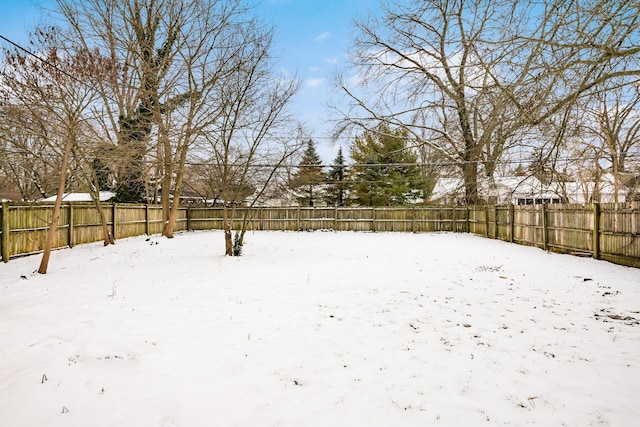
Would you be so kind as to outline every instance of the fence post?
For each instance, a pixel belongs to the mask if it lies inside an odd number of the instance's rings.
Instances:
[[[299,205],[297,208],[297,228],[300,232],[301,228],[301,209]]]
[[[186,211],[187,209],[186,216],[186,231],[191,231],[191,223],[190,225],[191,217],[191,206],[187,206]]]
[[[465,205],[465,223],[466,233],[471,233],[470,221],[470,217],[469,206],[467,205]]]
[[[547,209],[546,204],[542,204],[541,206],[542,226],[542,230],[543,248],[545,251],[548,250],[548,236],[547,215]]]
[[[8,263],[10,254],[9,247],[9,236],[10,232],[9,225],[9,206],[7,202],[2,202],[2,225],[1,223],[2,231],[2,243],[1,241],[2,250],[1,254],[4,263]]]
[[[335,206],[334,211],[334,231],[338,231],[338,206]]]
[[[488,205],[485,205],[485,210],[484,208],[485,216],[484,220],[485,224],[485,230],[484,237],[487,238],[489,237],[489,210]]]
[[[452,205],[452,232],[458,232],[457,221],[457,212],[456,207]]]
[[[509,213],[508,217],[509,227],[509,242],[512,243],[514,242],[515,220],[515,211],[513,203],[512,202],[509,206]]]
[[[416,207],[414,206],[412,206],[411,215],[411,232],[414,233],[416,232],[415,227],[415,217]]]
[[[593,259],[600,259],[600,223],[601,211],[599,202],[593,202],[593,243],[592,241],[593,248]]]
[[[150,235],[149,230],[150,232],[149,219],[149,205],[147,202],[145,205],[145,233],[148,237]]]
[[[117,239],[117,235],[116,231],[117,227],[117,220],[116,222],[117,214],[117,203],[113,203],[112,206],[112,235],[114,239]]]
[[[259,228],[261,231],[264,230],[264,226],[263,211],[263,207],[260,207],[259,210],[259,217],[260,223]]]
[[[498,239],[499,235],[498,230],[498,209],[496,204],[493,205],[494,221],[494,239]]]
[[[371,231],[375,232],[376,230],[377,232],[376,221],[376,210],[374,206],[372,209],[372,216]]]
[[[74,211],[74,202],[69,202],[69,209],[68,232],[68,236],[69,248],[73,248],[75,244],[75,235],[74,228],[75,224]]]

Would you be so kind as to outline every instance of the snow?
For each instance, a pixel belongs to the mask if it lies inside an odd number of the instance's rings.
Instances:
[[[68,202],[91,202],[92,198],[90,193],[64,193],[62,200]],[[99,197],[100,201],[106,201],[110,200],[116,196],[116,193],[108,191],[99,191]],[[46,198],[40,200],[40,202],[55,202],[57,196],[56,195]]]
[[[33,274],[40,257],[19,258],[0,266],[0,426],[363,426],[586,425],[635,426],[640,418],[640,324],[640,270],[589,259],[557,254],[464,234],[427,234],[324,232],[248,232],[242,258],[222,257],[223,237],[220,232],[181,233],[171,240],[158,237],[121,240],[114,246],[85,245],[52,253],[48,275]]]

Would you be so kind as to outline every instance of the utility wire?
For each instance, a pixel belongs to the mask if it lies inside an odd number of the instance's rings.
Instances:
[[[84,85],[88,85],[87,83],[82,81],[48,61],[40,57],[24,47],[9,39],[1,34],[0,35],[0,39],[4,40],[18,49],[24,52],[40,61],[45,64],[58,71],[77,82]]]
[[[247,165],[246,163],[230,163],[226,167],[235,168],[245,167],[257,169],[275,168],[282,169],[293,169],[316,168],[322,169],[333,168],[343,168],[347,169],[352,168],[383,168],[387,167],[392,168],[417,167],[421,168],[426,167],[453,167],[465,164],[474,163],[481,165],[486,162],[480,160],[476,161],[462,161],[458,162],[450,161],[418,162],[382,163],[356,163],[334,164],[321,164],[317,165],[303,164],[286,164],[256,163]],[[607,161],[607,158],[595,156],[582,156],[580,157],[564,157],[556,158],[554,163],[558,164],[567,163],[572,163],[580,161],[594,161],[598,160]],[[192,166],[216,166],[216,161],[186,161],[185,164]],[[527,161],[513,159],[509,160],[504,159],[496,163],[498,166],[503,165],[509,165],[527,163]],[[22,150],[18,151],[8,150],[0,150],[6,155],[26,155],[33,154],[28,150]],[[124,160],[122,156],[104,156],[96,155],[95,157],[105,161],[110,161],[115,162]],[[640,153],[631,153],[626,156],[626,160],[640,160]],[[143,163],[149,165],[157,164],[157,160],[151,159],[143,159]]]
[[[247,165],[249,168],[282,168],[286,169],[301,168],[328,168],[341,167],[346,169],[351,168],[377,168],[390,167],[394,168],[409,167],[437,167],[458,166],[464,164],[476,163],[481,164],[485,162],[481,161],[461,161],[457,162],[451,161],[446,162],[438,161],[436,162],[394,163],[372,163],[335,165],[337,164],[307,165],[260,164]],[[47,60],[37,55],[28,49],[0,34],[0,38],[16,48],[56,70],[73,80],[101,94],[107,98],[113,100],[112,98],[106,95],[101,91],[96,89],[93,85],[81,80]],[[587,160],[607,160],[600,157],[590,156],[592,157],[559,158],[555,159],[557,163],[582,161]],[[187,161],[186,164],[193,166],[211,166],[214,162],[192,162]],[[513,164],[521,164],[524,160],[503,160],[497,163],[498,165]],[[320,136],[305,136],[305,138],[314,139],[325,139],[336,140],[336,137]],[[121,157],[108,157],[99,157],[104,160],[121,160]],[[23,153],[3,150],[6,154],[25,154]],[[338,138],[350,139],[357,138],[357,136],[342,136]],[[633,159],[640,156],[632,154],[627,156],[627,159]],[[154,160],[142,160],[147,164],[154,164]],[[228,165],[231,167],[245,167],[246,165]]]
[[[63,74],[78,83],[98,93],[108,99],[114,102],[118,102],[117,101],[94,86],[78,78],[62,69],[56,65],[45,59],[37,55],[28,49],[0,34],[0,38],[13,46],[18,49],[24,52],[28,55],[38,60],[46,65]],[[7,77],[12,77],[2,73]]]

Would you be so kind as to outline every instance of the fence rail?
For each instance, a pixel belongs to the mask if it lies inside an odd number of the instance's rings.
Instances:
[[[551,205],[518,206],[422,207],[337,208],[331,207],[272,207],[238,208],[235,212],[235,220],[249,216],[249,229],[282,231],[330,229],[339,231],[410,232],[434,232],[438,231],[465,232],[519,244],[533,246],[552,251],[590,256],[628,266],[640,267],[640,202],[623,204]],[[8,262],[11,258],[42,252],[47,232],[54,206],[47,204],[2,203],[0,214],[0,251],[3,261]],[[111,232],[117,238],[158,234],[162,232],[162,210],[158,205],[103,204],[102,209]],[[68,203],[63,205],[54,241],[54,249],[103,240],[99,217],[95,205],[83,203]],[[179,208],[176,231],[222,229],[223,222],[222,208],[190,208]]]

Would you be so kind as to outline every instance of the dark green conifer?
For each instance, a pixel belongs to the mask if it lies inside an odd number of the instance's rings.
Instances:
[[[325,182],[325,176],[322,167],[322,162],[316,150],[315,143],[310,138],[307,142],[307,147],[304,152],[300,163],[290,182],[290,187],[295,191],[298,202],[303,206],[314,206],[314,202],[320,199],[320,194],[316,191],[320,185]]]

